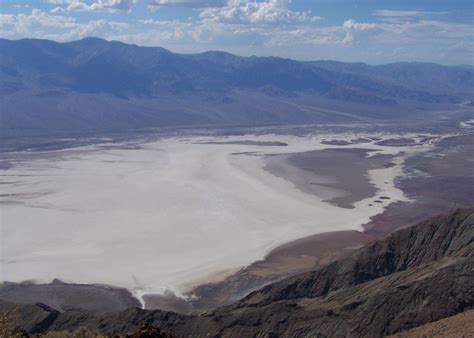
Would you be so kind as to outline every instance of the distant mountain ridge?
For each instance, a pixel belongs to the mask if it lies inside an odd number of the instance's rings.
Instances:
[[[310,63],[318,67],[328,70],[336,71],[344,73],[364,76],[391,84],[395,86],[400,86],[442,95],[450,95],[462,97],[470,97],[474,84],[472,69],[465,66],[444,66],[434,63],[412,62],[401,62],[383,65],[370,66],[362,63],[345,63],[334,61],[316,61]]]
[[[207,52],[199,54],[176,54],[159,47],[144,47],[94,38],[86,38],[78,41],[63,43],[33,39],[12,40],[0,39],[0,87],[2,130],[3,135],[54,133],[62,130],[79,133],[94,130],[119,130],[148,127],[207,125],[250,125],[350,121],[369,119],[392,119],[414,114],[418,106],[449,105],[459,104],[473,99],[474,70],[461,67],[450,67],[425,63],[401,63],[377,66],[326,61],[304,62],[274,57],[241,57],[223,52]]]

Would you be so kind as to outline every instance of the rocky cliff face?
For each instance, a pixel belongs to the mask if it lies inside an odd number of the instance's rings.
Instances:
[[[337,290],[358,285],[381,277],[411,269],[415,269],[447,257],[472,256],[472,243],[474,236],[474,216],[469,217],[473,210],[460,211],[449,216],[441,216],[398,232],[382,240],[374,242],[357,251],[351,256],[333,263],[319,270],[291,278],[281,282],[270,285],[248,296],[241,304],[252,304],[256,302],[262,305],[270,302],[300,298],[313,298],[322,296]]]
[[[144,333],[153,329],[163,335],[182,336],[298,336],[302,335],[323,336],[374,337],[396,333],[472,309],[474,304],[474,208],[455,211],[448,215],[434,218],[412,227],[403,229],[384,239],[372,243],[358,250],[349,256],[315,271],[303,274],[272,284],[257,291],[231,306],[218,309],[199,316],[189,316],[161,311],[149,311],[132,308],[119,313],[107,315],[96,315],[74,311],[59,312],[40,305],[16,305],[0,301],[0,321],[3,331],[38,333],[54,331],[73,331],[83,327],[92,332],[107,334]]]

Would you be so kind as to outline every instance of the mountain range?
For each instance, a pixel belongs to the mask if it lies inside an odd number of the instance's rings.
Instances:
[[[415,117],[432,110],[449,110],[473,100],[474,70],[468,67],[445,66],[428,63],[400,63],[372,66],[361,63],[344,63],[332,61],[303,62],[275,57],[242,57],[223,52],[212,51],[199,54],[177,54],[158,47],[145,47],[94,38],[86,38],[78,41],[63,43],[34,39],[10,40],[0,39],[0,93],[1,133],[2,137],[38,135],[69,135],[179,126],[246,126],[311,123],[376,121]]]

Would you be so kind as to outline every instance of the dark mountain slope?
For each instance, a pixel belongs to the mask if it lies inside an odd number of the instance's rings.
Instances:
[[[255,304],[256,299],[261,303],[305,297],[310,298],[319,297],[336,290],[363,283],[367,281],[394,273],[418,267],[440,259],[444,257],[459,256],[474,257],[474,219],[473,210],[468,210],[463,213],[454,214],[448,217],[442,216],[403,230],[385,239],[375,242],[356,252],[347,258],[333,263],[317,271],[294,277],[279,283],[272,284],[250,295],[243,300],[241,304]],[[440,224],[449,224],[449,226],[440,226]]]
[[[31,332],[75,330],[80,327],[85,327],[93,332],[116,333],[134,332],[144,325],[159,328],[160,332],[180,336],[231,336],[235,337],[252,336],[323,336],[376,337],[399,332],[453,315],[474,308],[474,208],[456,211],[446,216],[440,216],[409,228],[403,229],[382,240],[374,242],[347,257],[314,272],[307,273],[278,282],[253,293],[238,303],[198,316],[186,316],[168,312],[131,309],[119,313],[102,316],[70,311],[62,313],[37,305],[21,306],[0,302],[0,312],[4,322],[14,323],[19,327]]]
[[[209,52],[192,55],[175,54],[162,48],[144,47],[93,38],[87,38],[79,41],[58,43],[46,40],[26,39],[13,41],[0,39],[0,90],[1,136],[8,137],[31,135],[82,134],[171,126],[218,125],[256,125],[390,120],[417,116],[429,109],[459,109],[455,105],[472,99],[474,70],[427,64],[403,64],[371,67],[366,65],[355,67],[351,64],[320,62],[305,62],[273,57],[241,57],[221,52]],[[437,72],[430,74],[432,67]]]

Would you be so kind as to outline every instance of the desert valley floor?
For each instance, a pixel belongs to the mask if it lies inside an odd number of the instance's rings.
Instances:
[[[456,170],[455,162],[472,152],[472,147],[459,149],[459,144],[470,144],[472,125],[468,120],[456,130],[444,133],[412,133],[357,131],[314,131],[296,135],[266,132],[231,135],[205,135],[167,136],[117,142],[105,139],[95,143],[67,149],[12,152],[2,154],[0,170],[1,195],[0,202],[2,233],[0,275],[3,281],[19,282],[24,281],[48,282],[56,278],[73,283],[99,283],[127,288],[142,301],[145,294],[162,294],[167,291],[190,297],[188,291],[203,283],[221,280],[242,268],[262,259],[285,243],[318,234],[339,231],[361,231],[391,207],[412,204],[416,198],[400,182],[405,179],[434,177],[429,171],[443,166],[435,163],[448,157]],[[473,161],[469,159],[458,166],[469,173]],[[449,149],[450,142],[459,143]]]

